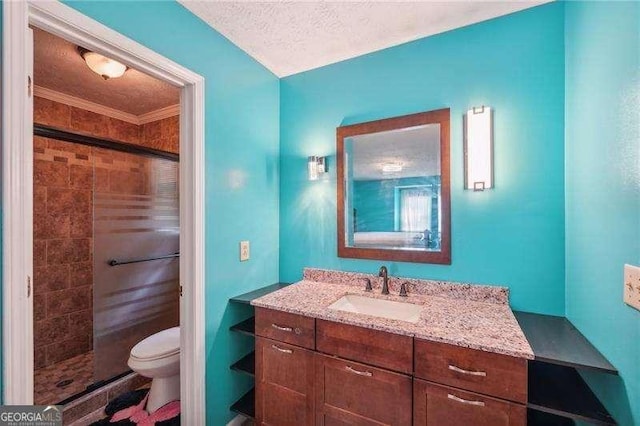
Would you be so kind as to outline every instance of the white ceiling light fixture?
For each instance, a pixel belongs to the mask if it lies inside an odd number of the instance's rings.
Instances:
[[[121,77],[127,71],[128,67],[125,65],[117,61],[81,47],[78,47],[78,51],[89,68],[94,72],[99,75],[105,80]]]
[[[398,163],[384,163],[382,166],[382,171],[384,174],[397,173],[401,172],[403,169],[403,165]]]

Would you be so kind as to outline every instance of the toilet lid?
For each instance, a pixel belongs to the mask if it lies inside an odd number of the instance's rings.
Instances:
[[[159,332],[148,337],[136,344],[131,351],[131,356],[140,359],[152,359],[172,355],[180,351],[180,327],[174,327]]]

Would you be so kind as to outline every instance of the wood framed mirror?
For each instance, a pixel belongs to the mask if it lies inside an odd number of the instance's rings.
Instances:
[[[337,127],[337,187],[338,257],[443,264],[451,264],[450,193],[450,111],[449,108]]]

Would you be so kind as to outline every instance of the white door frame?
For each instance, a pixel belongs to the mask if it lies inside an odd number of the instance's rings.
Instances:
[[[56,1],[3,1],[3,70],[2,118],[3,216],[2,257],[3,404],[33,404],[33,305],[31,283],[33,272],[33,123],[32,72],[33,56],[30,24],[79,45],[106,55],[181,89],[180,131],[180,281],[182,288],[180,303],[181,347],[181,416],[185,425],[205,425],[204,249],[204,78],[71,8]]]

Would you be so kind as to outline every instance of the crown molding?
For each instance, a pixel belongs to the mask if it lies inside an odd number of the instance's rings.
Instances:
[[[137,115],[128,113],[96,103],[70,95],[40,86],[34,84],[34,96],[46,99],[106,116],[133,124],[138,126],[143,124],[174,116],[179,115],[180,111],[179,104],[173,105],[143,114]]]
[[[134,124],[139,125],[139,119],[136,115],[124,112],[102,105],[89,101],[40,86],[34,85],[34,96],[39,97],[82,109]]]
[[[137,116],[140,125],[152,122],[171,117],[176,116],[180,114],[180,105],[176,104],[143,114]]]

